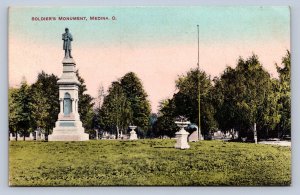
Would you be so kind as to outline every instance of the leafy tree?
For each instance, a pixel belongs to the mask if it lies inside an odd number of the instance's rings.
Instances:
[[[54,128],[57,117],[59,113],[59,98],[58,100],[59,92],[59,88],[57,84],[58,77],[53,74],[49,75],[43,71],[38,74],[37,81],[32,85],[31,90],[32,101],[31,102],[32,112],[33,124],[33,128],[41,127],[48,135],[53,128]]]
[[[126,131],[128,127],[132,121],[132,112],[131,105],[127,98],[121,85],[119,82],[113,82],[111,86],[108,91],[108,94],[105,96],[103,104],[100,113],[100,119],[99,119],[106,130],[113,130],[112,133],[116,133],[117,136],[120,132],[120,130],[124,132],[124,133],[128,133]]]
[[[211,129],[217,126],[214,116],[215,110],[212,104],[212,91],[213,87],[210,79],[208,75],[203,71],[198,72],[198,69],[192,69],[184,75],[180,76],[176,81],[176,87],[178,92],[174,94],[172,99],[166,100],[160,103],[159,116],[155,125],[156,135],[163,135],[174,136],[178,129],[174,122],[175,118],[179,116],[183,116],[187,117],[189,121],[199,126],[198,97],[199,90],[198,87],[198,82],[200,82],[200,90],[201,96],[200,103],[201,107],[200,111],[201,113],[200,117],[201,123],[201,134],[207,135]]]
[[[286,54],[282,59],[281,65],[280,67],[277,63],[276,65],[277,71],[279,75],[279,84],[278,91],[280,95],[279,103],[280,105],[280,113],[281,117],[280,121],[278,125],[279,133],[279,137],[283,137],[285,135],[291,135],[291,85],[290,87],[291,81],[291,77],[290,79],[291,73],[291,64],[290,60],[291,58],[290,53],[288,50]]]
[[[130,104],[132,111],[132,122],[135,126],[136,125],[145,131],[149,126],[149,119],[151,110],[149,101],[147,100],[147,96],[148,96],[143,88],[142,82],[141,81],[134,72],[129,72],[121,78],[120,82],[125,95]]]
[[[78,107],[78,111],[80,115],[80,118],[83,124],[83,127],[86,129],[92,129],[93,127],[93,120],[94,116],[93,105],[94,107],[93,98],[88,94],[86,94],[87,89],[84,79],[79,75],[79,71],[77,69],[76,71],[76,75],[80,83],[79,88],[78,94],[79,98]]]
[[[179,129],[175,123],[175,107],[174,100],[172,99],[168,99],[160,102],[159,109],[158,117],[156,122],[153,125],[153,132],[156,137],[159,136],[163,136],[165,135],[170,137],[174,137],[176,132],[179,130]]]
[[[31,113],[31,108],[30,104],[31,98],[30,91],[30,87],[25,80],[23,80],[19,89],[15,91],[11,91],[11,99],[14,103],[11,102],[10,106],[11,104],[10,110],[15,109],[12,113],[11,117],[11,121],[14,123],[10,125],[15,125],[15,129],[16,135],[20,131],[21,131],[24,141],[32,122]],[[17,136],[16,136],[16,140],[17,140]]]
[[[193,69],[186,73],[188,74],[182,76],[177,79],[176,83],[176,87],[178,91],[173,97],[175,105],[175,116],[183,115],[188,118],[191,122],[196,124],[199,126],[199,122],[198,117],[199,119],[198,104],[198,94],[200,90],[200,104],[201,134],[207,135],[211,129],[217,126],[214,116],[215,111],[212,102],[212,84],[209,76],[203,71],[198,72],[198,69]],[[200,89],[198,88],[198,80],[200,83]]]
[[[150,122],[150,126],[151,126],[149,130],[147,132],[146,136],[151,138],[155,137],[155,130],[154,128],[158,118],[158,115],[155,113],[151,113],[149,118]]]
[[[235,69],[228,67],[226,69],[219,79],[218,78],[214,79],[215,84],[214,91],[214,104],[217,110],[216,114],[216,118],[221,129],[226,130],[233,128],[240,131],[240,136],[252,136],[253,128],[254,123],[257,123],[258,136],[263,137],[267,137],[269,130],[273,129],[278,122],[280,117],[275,106],[277,105],[276,100],[277,96],[274,92],[274,87],[276,87],[276,83],[272,80],[269,73],[265,71],[259,61],[257,56],[254,54],[246,60],[239,58],[237,65]]]
[[[16,101],[19,89],[15,88],[9,88],[8,99],[8,103],[9,111],[8,115],[9,119],[9,132],[17,134],[18,114],[22,111],[20,111],[20,107],[18,105]]]

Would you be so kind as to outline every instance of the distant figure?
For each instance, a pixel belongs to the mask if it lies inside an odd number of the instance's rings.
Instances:
[[[63,46],[63,50],[65,50],[65,58],[72,58],[71,53],[71,41],[73,41],[73,37],[72,36],[69,32],[69,29],[67,28],[65,28],[65,33],[62,34]]]

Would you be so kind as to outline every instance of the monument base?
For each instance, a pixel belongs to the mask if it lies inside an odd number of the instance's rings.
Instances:
[[[56,122],[56,126],[53,130],[53,132],[52,134],[48,136],[48,141],[85,141],[89,140],[89,134],[85,133],[84,134],[84,129],[82,126],[82,125],[81,121],[58,121]]]
[[[176,141],[175,148],[180,149],[189,149],[190,147],[187,141],[187,139],[188,135],[190,134],[183,129],[180,130],[180,131],[176,133]]]
[[[131,132],[130,130],[130,135],[129,140],[137,140],[138,139],[137,136],[136,132],[133,130]]]

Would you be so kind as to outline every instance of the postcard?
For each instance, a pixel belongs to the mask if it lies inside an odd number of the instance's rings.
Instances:
[[[291,73],[290,52],[290,8],[286,6],[221,6],[149,7],[10,7],[8,27],[9,109],[9,186],[287,186],[291,185],[291,92],[290,77]]]

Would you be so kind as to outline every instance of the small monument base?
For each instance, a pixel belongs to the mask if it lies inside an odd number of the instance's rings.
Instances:
[[[176,141],[175,148],[180,149],[189,149],[190,147],[187,141],[187,136],[188,138],[189,133],[182,128],[179,132],[176,133]]]
[[[195,142],[199,141],[198,136],[198,131],[194,131],[191,135],[188,136],[188,141],[191,142]]]
[[[89,140],[89,134],[85,133],[84,134],[84,129],[82,126],[82,125],[81,121],[58,121],[56,122],[56,126],[53,130],[53,132],[52,134],[48,136],[48,141],[85,141]]]
[[[136,132],[133,130],[131,132],[130,130],[130,135],[129,140],[137,140],[138,139],[137,136]]]
[[[137,140],[138,139],[137,136],[136,132],[134,131],[137,127],[138,126],[130,125],[129,128],[131,129],[130,133],[129,140]]]

